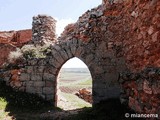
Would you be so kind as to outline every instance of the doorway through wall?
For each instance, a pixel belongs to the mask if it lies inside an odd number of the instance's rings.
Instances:
[[[56,92],[57,100],[57,107],[58,107],[64,110],[71,110],[80,109],[86,107],[92,107],[92,79],[91,74],[88,68],[85,63],[78,58],[75,57],[70,59],[61,67],[57,80],[57,94]]]

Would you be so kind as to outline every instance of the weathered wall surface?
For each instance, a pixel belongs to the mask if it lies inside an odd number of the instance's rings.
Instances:
[[[149,1],[149,0],[145,1],[141,0],[127,0],[123,2],[122,0],[115,0],[115,2],[111,3],[106,0],[102,2],[105,3],[106,7],[104,14],[106,17],[111,17],[110,22],[108,22],[110,31],[113,31],[113,36],[112,40],[114,40],[114,42],[122,43],[123,49],[123,56],[124,56],[126,60],[127,66],[131,71],[143,70],[146,66],[151,66],[160,67],[160,58],[159,60],[160,52],[160,25],[159,27],[160,19],[160,1],[156,0]]]
[[[159,60],[160,52],[160,37],[159,39],[160,27],[159,25],[160,21],[160,1],[156,0],[148,1],[138,0],[112,0],[114,1],[104,0],[103,4],[83,14],[75,24],[71,24],[67,26],[61,36],[56,41],[54,30],[55,21],[51,17],[41,16],[34,17],[33,22],[33,35],[32,39],[34,44],[41,43],[48,40],[53,37],[52,41],[52,45],[48,48],[50,51],[45,59],[36,59],[28,60],[21,73],[19,76],[19,80],[24,89],[22,90],[29,92],[36,93],[49,100],[54,99],[54,103],[56,103],[57,79],[58,74],[61,67],[66,61],[73,57],[77,57],[83,61],[88,67],[91,73],[93,81],[93,104],[94,104],[106,99],[120,96],[120,88],[122,93],[121,96],[123,102],[126,98],[130,107],[138,112],[147,113],[158,113],[160,104],[159,93],[160,86],[159,81],[160,80],[159,76],[160,58]],[[146,96],[150,96],[152,100],[147,100]],[[145,72],[147,67],[153,69]],[[120,79],[121,88],[118,82],[119,77]],[[46,18],[50,23],[44,22]],[[120,73],[123,73],[120,77]],[[142,108],[141,105],[145,105]],[[127,73],[123,72],[127,71]]]
[[[1,53],[0,58],[0,67],[7,61],[9,53],[12,51],[16,50],[16,47],[12,45],[8,44],[0,43],[0,49]]]
[[[136,111],[140,113],[148,113],[156,114],[160,115],[160,97],[159,99],[160,93],[160,68],[147,68],[141,71],[142,72],[134,73],[126,72],[126,73],[121,75],[120,83],[122,84],[123,90],[122,92],[121,90],[121,99],[122,103],[128,103],[129,107]]]
[[[121,97],[123,102],[127,100],[128,103],[131,108],[141,113],[153,113],[158,114],[160,115],[159,110],[160,112],[160,98],[159,100],[160,92],[159,94],[160,86],[159,82],[160,80],[159,75],[160,59],[160,25],[159,27],[160,19],[160,1],[152,0],[154,1],[141,1],[143,0],[136,1],[132,0],[134,1],[128,1],[120,3],[118,5],[122,6],[124,5],[125,6],[121,12],[123,13],[122,17],[126,15],[125,20],[123,19],[124,23],[125,21],[126,32],[120,33],[126,35],[121,39],[123,42],[123,55],[125,59],[128,70],[129,69],[128,73],[123,73],[121,77],[122,91]],[[116,13],[115,9],[114,11],[110,13]],[[112,7],[117,4],[112,4]],[[127,27],[128,24],[128,29]]]
[[[5,71],[3,75],[7,84],[8,84],[14,88],[25,92],[37,94],[47,100],[55,100],[55,96],[56,92],[53,92],[57,89],[55,89],[56,83],[55,72],[57,69],[52,65],[50,60],[55,59],[51,57],[53,56],[48,56],[48,57],[44,59],[42,58],[35,58],[31,59],[29,58],[24,60],[23,63],[21,61],[21,67],[19,67],[19,63],[16,67],[18,68],[12,70],[6,71]],[[41,46],[50,44],[54,44],[55,40],[56,40],[55,31],[55,23],[56,21],[51,17],[50,16],[38,15],[37,17],[33,17],[32,39],[29,43],[28,45]]]
[[[30,29],[26,30],[22,30],[16,31],[6,31],[0,32],[0,43],[5,43],[8,44],[6,43],[21,47],[23,44],[31,40],[32,36],[32,30]]]
[[[26,43],[30,41],[31,41],[32,34],[32,30],[31,29],[29,30],[24,30],[16,31],[12,31],[6,32],[8,31],[0,32],[0,49],[1,53],[0,58],[0,67],[7,61],[9,53],[12,51],[16,50],[16,47],[21,47]]]
[[[160,58],[159,60],[160,52],[160,27],[160,1],[156,0],[148,1],[144,1],[140,0],[138,1],[134,1],[131,5],[131,3],[125,6],[131,7],[130,8],[130,23],[131,29],[128,35],[128,38],[130,39],[126,39],[124,42],[125,46],[125,55],[128,66],[132,71],[142,70],[146,67],[148,66],[156,67],[160,67]]]
[[[26,30],[23,30],[17,31],[15,39],[11,40],[16,42],[16,46],[20,47],[21,46],[25,44],[30,41],[31,41],[32,37],[32,30],[30,29]]]
[[[32,35],[32,41],[34,44],[35,45],[42,45],[46,43],[46,44],[50,43],[51,45],[51,42],[55,42],[56,40],[56,36],[55,32],[56,26],[55,27],[56,22],[57,21],[50,16],[42,15],[37,15],[39,16],[35,16],[33,17],[32,30],[33,34]]]

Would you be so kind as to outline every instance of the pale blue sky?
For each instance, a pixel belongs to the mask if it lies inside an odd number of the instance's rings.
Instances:
[[[0,0],[0,16],[1,14],[0,21],[0,31],[7,30],[17,30],[22,29],[31,28],[32,18],[34,15],[41,14],[46,14],[50,15],[55,18],[58,18],[59,20],[64,19],[71,19],[75,21],[77,20],[80,15],[89,9],[94,8],[92,7],[98,6],[101,2],[101,0]]]
[[[32,17],[39,14],[45,14],[49,15],[53,17],[57,20],[57,34],[60,35],[60,34],[63,30],[63,29],[67,24],[72,22],[76,22],[79,16],[80,16],[86,11],[101,4],[102,0],[0,0],[0,31],[16,30],[29,29],[32,27]],[[67,67],[86,67],[85,65],[77,61],[79,60],[76,59],[74,59],[66,65],[64,66]]]

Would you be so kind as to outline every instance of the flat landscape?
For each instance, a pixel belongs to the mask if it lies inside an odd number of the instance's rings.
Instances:
[[[80,98],[75,95],[79,90],[85,88],[90,91],[92,91],[92,79],[89,70],[86,68],[62,68],[59,73],[58,83],[58,87],[60,91],[56,94],[58,94],[59,101],[58,106],[59,107],[62,109],[69,110],[81,108],[86,107],[91,107],[92,105],[90,103],[86,102]]]

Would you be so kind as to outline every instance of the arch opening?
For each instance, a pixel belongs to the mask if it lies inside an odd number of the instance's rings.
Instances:
[[[92,107],[92,102],[93,104],[92,97],[92,77],[90,72],[88,68],[85,63],[80,60],[79,58],[75,57],[70,59],[65,63],[64,63],[60,70],[57,78],[56,97],[56,106],[64,110],[71,110],[80,109],[86,107]]]

